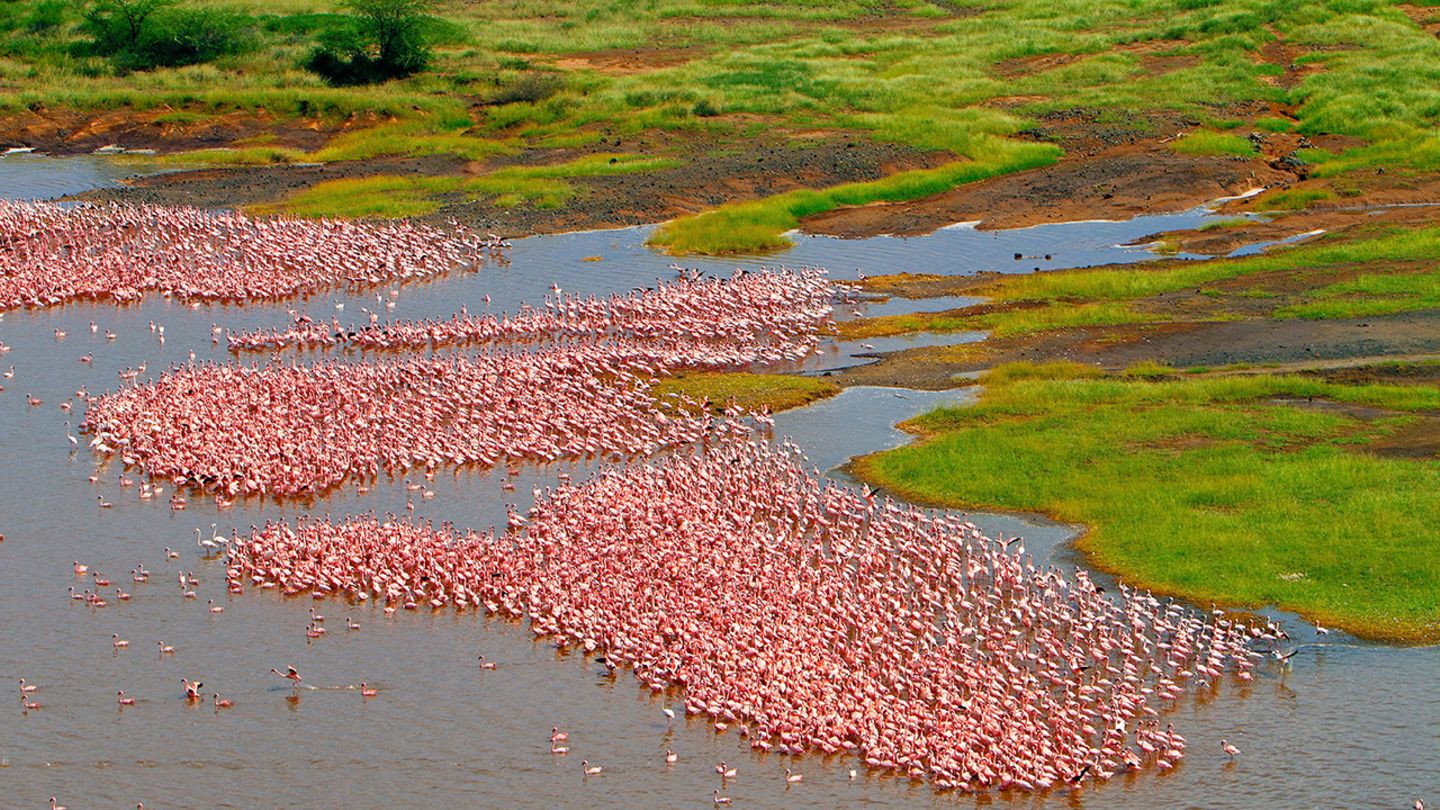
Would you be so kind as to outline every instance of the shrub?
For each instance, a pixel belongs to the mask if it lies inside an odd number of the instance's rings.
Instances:
[[[36,34],[54,30],[64,23],[68,4],[65,0],[42,0],[34,5],[25,19],[25,28],[29,33]]]
[[[701,99],[694,104],[691,110],[692,114],[698,117],[713,117],[721,115],[721,111],[711,102],[707,99]]]
[[[562,78],[556,74],[547,72],[526,72],[504,87],[500,89],[492,96],[491,101],[497,104],[524,102],[532,103],[542,101],[552,96],[560,90],[563,84]]]
[[[354,15],[344,23],[322,34],[319,44],[306,63],[306,68],[320,75],[333,85],[368,84],[411,75],[426,69],[431,59],[431,38],[427,31],[432,0],[346,0],[344,4]]]
[[[86,9],[84,28],[91,37],[89,47],[92,52],[109,58],[119,67],[131,70],[142,70],[202,63],[243,50],[250,42],[250,18],[234,12],[172,7],[170,0],[99,0]]]

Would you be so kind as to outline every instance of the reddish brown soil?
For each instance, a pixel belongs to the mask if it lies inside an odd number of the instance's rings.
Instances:
[[[1238,161],[1226,158],[1180,155],[1160,145],[1125,145],[1090,158],[1068,159],[1054,165],[998,177],[914,201],[843,208],[805,219],[801,225],[806,232],[853,238],[879,234],[920,235],[957,222],[979,221],[981,229],[1001,229],[1064,221],[1129,218],[1144,213],[1159,213],[1184,210],[1217,198],[1238,194],[1255,187],[1282,183],[1295,178],[1258,161]]]
[[[378,116],[355,116],[340,122],[309,118],[280,118],[264,112],[204,114],[200,120],[171,122],[163,119],[176,111],[164,108],[141,111],[123,109],[101,112],[50,111],[41,108],[0,117],[0,146],[29,146],[54,155],[87,154],[101,147],[119,145],[129,149],[154,149],[165,152],[232,146],[262,136],[268,144],[308,150],[318,148],[335,135],[349,129],[373,126],[383,121]]]

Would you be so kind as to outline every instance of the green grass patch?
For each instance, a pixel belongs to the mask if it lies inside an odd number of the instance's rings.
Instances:
[[[1227,218],[1208,222],[1201,226],[1198,230],[1203,231],[1208,231],[1240,228],[1248,226],[1252,224],[1253,220],[1242,217],[1236,218]]]
[[[280,147],[259,145],[234,148],[219,148],[187,151],[162,155],[146,155],[118,156],[127,162],[181,166],[259,166],[284,164],[305,160],[305,153],[299,150]]]
[[[974,294],[991,298],[988,304],[971,309],[858,319],[840,324],[841,334],[850,339],[929,331],[987,330],[996,336],[1017,336],[1074,327],[1140,324],[1174,319],[1173,315],[1134,306],[1136,302],[1160,294],[1185,290],[1255,299],[1275,297],[1265,290],[1206,290],[1205,285],[1259,273],[1325,271],[1339,266],[1429,262],[1440,260],[1440,227],[1383,232],[1353,239],[1320,238],[1314,242],[1241,258],[1198,261],[1176,261],[1001,276],[973,289]],[[1278,317],[1349,317],[1438,307],[1435,273],[1372,273],[1310,292],[1312,300],[1277,310]],[[1225,320],[1236,317],[1221,311],[1203,314],[1204,320]]]
[[[1236,135],[1202,130],[1190,133],[1170,143],[1171,149],[1177,153],[1193,155],[1254,157],[1257,153],[1252,143],[1246,138]]]
[[[1440,308],[1440,269],[1426,272],[1366,273],[1349,280],[1326,286],[1310,294],[1307,302],[1282,308],[1276,312],[1277,316],[1315,319],[1352,318]]]
[[[1090,527],[1080,544],[1094,561],[1136,585],[1210,604],[1255,607],[1275,605],[1368,637],[1415,642],[1440,639],[1440,536],[1440,461],[1379,457],[1356,450],[1400,425],[1401,419],[1364,420],[1285,403],[1314,397],[1406,411],[1440,408],[1440,390],[1420,386],[1338,385],[1292,376],[1188,377],[1157,382],[1078,376],[1066,369],[1059,374],[986,376],[978,405],[933,411],[909,425],[926,437],[922,443],[867,457],[856,463],[859,474],[908,498],[955,507],[1036,511]]]
[[[438,210],[441,204],[438,195],[455,192],[459,188],[460,177],[411,177],[381,175],[372,177],[339,179],[320,183],[278,203],[249,207],[248,212],[259,214],[288,214],[309,217],[375,218],[407,218],[428,215]]]
[[[469,160],[479,160],[498,155],[512,154],[516,149],[511,144],[462,132],[452,131],[438,131],[425,123],[398,123],[358,130],[337,136],[322,148],[310,154],[309,159],[324,162],[362,160],[384,156],[398,156],[413,157],[446,154]]]
[[[1256,119],[1253,123],[1254,128],[1263,131],[1275,133],[1286,133],[1292,131],[1295,127],[1295,123],[1289,119],[1278,117],[1261,117]]]
[[[1305,188],[1307,189],[1287,189],[1263,194],[1254,201],[1253,208],[1257,211],[1293,211],[1306,209],[1316,202],[1333,198],[1333,194],[1329,190],[1321,189]]]
[[[840,387],[822,378],[791,375],[738,373],[707,373],[678,375],[666,378],[653,388],[652,395],[663,405],[673,401],[669,394],[679,393],[696,400],[709,400],[711,411],[718,412],[733,404],[747,411],[756,412],[766,408],[772,413],[801,406],[839,393]]]
[[[250,207],[253,213],[281,213],[314,217],[373,217],[398,218],[428,215],[438,210],[446,197],[460,195],[473,199],[484,198],[501,207],[528,205],[540,208],[559,208],[577,192],[567,178],[625,174],[673,168],[681,164],[673,159],[624,154],[599,154],[559,164],[532,166],[511,166],[473,177],[376,175],[372,177],[326,181],[304,190],[277,204]]]
[[[649,242],[672,253],[694,254],[761,253],[790,245],[783,233],[797,227],[802,217],[830,211],[841,206],[914,199],[948,190],[962,184],[1002,174],[1049,164],[1057,159],[1061,150],[1051,145],[1020,143],[984,136],[974,144],[972,159],[932,169],[903,172],[873,182],[851,183],[820,190],[800,190],[752,202],[732,204],[704,213],[666,223],[653,234]]]

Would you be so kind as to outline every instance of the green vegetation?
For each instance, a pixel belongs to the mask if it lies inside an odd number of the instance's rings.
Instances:
[[[1245,227],[1252,224],[1252,220],[1242,217],[1214,220],[1206,223],[1199,228],[1200,231],[1211,231]]]
[[[1440,307],[1440,276],[1430,264],[1440,259],[1440,227],[1379,232],[1344,238],[1320,238],[1316,242],[1234,259],[1170,262],[1001,276],[966,291],[989,297],[992,302],[978,309],[869,318],[845,323],[841,329],[848,339],[923,331],[988,330],[998,336],[1015,336],[1080,326],[1107,326],[1191,319],[1226,320],[1238,317],[1219,309],[1193,311],[1187,315],[1139,306],[1147,297],[1187,290],[1221,293],[1208,286],[1246,276],[1279,273],[1316,277],[1353,268],[1368,268],[1353,279],[1294,293],[1290,302],[1278,301],[1273,316],[1323,318],[1412,311]],[[1222,293],[1257,301],[1271,297],[1264,289],[1227,289]]]
[[[1264,194],[1257,198],[1253,207],[1258,211],[1289,211],[1306,209],[1314,202],[1333,198],[1332,193],[1324,189],[1305,188],[1301,189],[1288,189]]]
[[[344,0],[343,6],[354,13],[354,21],[323,31],[319,44],[306,61],[306,67],[336,85],[372,84],[415,74],[425,69],[433,57],[426,29],[434,3],[430,0]]]
[[[1171,378],[1170,371],[1101,379],[1088,367],[1056,364],[1000,368],[983,378],[985,387],[977,406],[934,411],[908,425],[926,438],[919,444],[867,457],[856,464],[862,476],[914,500],[963,508],[992,508],[1041,512],[1090,528],[1079,544],[1092,560],[1130,582],[1198,602],[1256,607],[1274,604],[1367,637],[1420,642],[1440,640],[1440,593],[1432,587],[1440,572],[1440,461],[1386,457],[1365,451],[1367,445],[1415,422],[1409,412],[1440,409],[1440,390],[1423,386],[1337,385],[1310,378],[1265,375]],[[1311,398],[1388,409],[1396,414],[1364,422],[1338,410],[1306,407]]]
[[[1440,308],[1440,270],[1431,269],[1427,271],[1396,273],[1366,273],[1349,280],[1325,286],[1309,294],[1307,302],[1284,307],[1276,313],[1281,317],[1298,317],[1315,319],[1360,317],[1426,309]]]
[[[405,177],[389,175],[340,179],[320,183],[280,203],[251,206],[251,213],[264,214],[282,213],[303,216],[315,216],[402,218],[425,216],[439,209],[442,196],[457,192],[461,181],[459,177]]]
[[[672,401],[669,395],[679,393],[698,401],[708,400],[713,411],[718,412],[732,404],[751,412],[767,409],[772,413],[804,405],[839,393],[840,387],[821,378],[774,374],[732,373],[699,373],[679,375],[663,379],[653,390],[654,397],[662,403]]]
[[[1254,157],[1257,153],[1252,143],[1246,138],[1235,135],[1202,130],[1190,133],[1174,141],[1170,145],[1173,150],[1179,153],[1193,155]]]
[[[732,204],[702,214],[670,222],[658,229],[649,241],[674,253],[701,253],[710,254],[756,252],[779,249],[791,244],[782,234],[798,226],[800,218],[843,206],[912,199],[946,190],[963,183],[1046,164],[1058,158],[1060,150],[1050,145],[1027,144],[985,138],[974,144],[972,160],[953,163],[935,169],[904,172],[874,182],[846,184],[818,191],[797,191],[753,202]]]
[[[1372,0],[1285,4],[1271,0],[1003,0],[971,5],[925,0],[812,2],[655,0],[644,5],[593,0],[463,3],[458,0],[214,0],[99,0],[94,9],[154,5],[152,24],[166,21],[166,34],[147,41],[177,50],[159,54],[122,31],[109,11],[102,26],[67,2],[0,2],[0,112],[129,110],[216,116],[261,115],[277,127],[319,121],[331,127],[358,114],[386,127],[414,127],[383,154],[464,153],[471,138],[511,149],[566,149],[658,130],[734,147],[763,132],[871,139],[946,153],[951,165],[828,189],[797,192],[674,223],[658,237],[669,250],[758,251],[785,246],[781,234],[807,213],[871,201],[905,199],[1056,159],[1054,147],[1013,139],[1048,112],[1082,109],[1100,123],[1144,132],[1156,114],[1179,113],[1210,128],[1175,143],[1176,149],[1245,157],[1252,152],[1243,134],[1242,105],[1283,105],[1294,120],[1271,116],[1249,122],[1253,130],[1352,135],[1365,143],[1338,156],[1311,150],[1317,174],[1335,175],[1385,166],[1432,172],[1440,162],[1440,44],[1392,3]],[[1281,36],[1307,72],[1293,88],[1274,81],[1287,70],[1264,53]],[[389,79],[361,91],[347,83]]]
[[[411,176],[381,175],[325,181],[277,203],[250,207],[253,213],[283,213],[302,216],[386,217],[395,218],[422,216],[436,212],[445,202],[483,197],[502,207],[529,204],[539,208],[554,208],[562,205],[577,192],[567,178],[616,175],[673,168],[679,163],[668,159],[621,154],[599,154],[556,165],[505,167],[479,176]]]
[[[146,70],[161,67],[176,67],[213,61],[222,56],[238,53],[249,45],[249,18],[231,11],[177,7],[174,0],[95,0],[85,7],[81,29],[90,37],[87,47],[92,54],[108,58],[122,70]],[[65,21],[63,8],[42,5],[35,10],[44,21],[40,31],[57,28]],[[27,28],[34,33],[36,24],[33,17]]]

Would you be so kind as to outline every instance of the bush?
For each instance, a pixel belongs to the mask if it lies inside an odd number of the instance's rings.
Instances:
[[[707,99],[701,99],[694,104],[691,111],[694,116],[701,117],[712,117],[719,116],[722,112],[713,104]]]
[[[497,91],[491,99],[492,103],[503,104],[521,102],[533,103],[547,99],[559,91],[564,83],[561,77],[553,73],[545,72],[527,72],[505,87]]]
[[[29,33],[36,34],[56,29],[65,22],[68,3],[64,0],[42,0],[34,5],[25,19],[25,28]]]
[[[355,14],[347,22],[322,34],[319,44],[306,61],[305,67],[335,85],[369,84],[407,76],[424,70],[431,60],[429,15],[432,0],[347,0],[343,5]]]
[[[117,66],[131,71],[202,63],[243,50],[250,42],[250,19],[238,13],[173,7],[170,0],[98,0],[85,11],[84,30],[92,37],[88,47],[92,53],[110,58]]]

